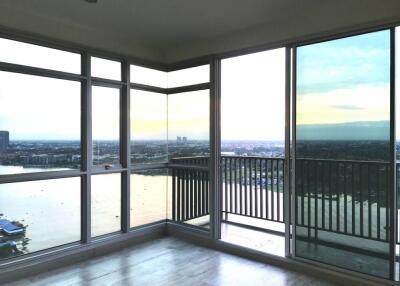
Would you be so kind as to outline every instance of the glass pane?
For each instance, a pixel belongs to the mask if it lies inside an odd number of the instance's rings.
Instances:
[[[189,85],[204,83],[208,83],[210,80],[210,69],[209,65],[200,66],[191,68],[168,72],[168,87],[171,88]]]
[[[56,49],[49,48],[17,41],[1,38],[0,39],[0,61],[9,63],[29,66],[66,72],[79,74],[81,71],[81,58],[80,54],[68,52]]]
[[[6,258],[29,253],[73,242],[80,241],[80,178],[67,178],[65,179],[59,179],[0,184],[0,223],[2,228],[1,239],[0,259]]]
[[[7,174],[75,169],[80,168],[80,83],[76,82],[14,73],[0,72],[0,168],[0,174]]]
[[[285,256],[285,246],[283,208],[285,108],[285,49],[283,48],[221,60],[221,160],[222,204],[221,240],[276,255]],[[241,226],[231,224],[238,222]],[[259,229],[249,229],[253,226]]]
[[[209,156],[209,90],[201,90],[203,91],[198,91],[175,94],[168,95],[168,149],[170,158],[197,156]]]
[[[135,83],[164,88],[168,87],[167,86],[167,72],[157,70],[143,67],[134,65],[130,65],[130,82]]]
[[[390,191],[388,183],[390,154],[389,146],[390,130],[390,32],[387,30],[300,47],[297,52],[296,176],[296,255],[302,257],[385,278],[389,278],[389,248],[390,230],[388,225],[390,209],[389,201]]]
[[[121,228],[121,174],[107,174],[105,175],[93,175],[91,181],[91,205],[92,209],[91,214],[91,227],[92,237],[98,236],[119,231]]]
[[[120,163],[120,148],[119,144],[120,132],[120,90],[117,89],[93,86],[92,89],[92,127],[93,149],[93,165],[102,165],[104,166],[118,164]]]
[[[222,95],[221,108],[221,148],[222,154],[242,156],[284,157],[285,102],[285,49],[278,49],[269,51],[222,60],[221,65],[221,91]]]
[[[200,226],[205,228],[209,228],[209,141],[209,90],[205,90],[178,94],[170,94],[168,97],[168,140],[169,162],[183,166],[181,167],[171,167],[172,201],[172,215],[174,220]]]
[[[167,169],[153,169],[149,170],[135,171],[131,176],[131,227],[135,227],[146,224],[167,219],[167,173]]]
[[[95,77],[108,79],[121,81],[121,64],[120,62],[104,59],[103,58],[91,57],[91,76]]]
[[[154,93],[136,90],[131,89],[131,157],[132,163],[158,163],[167,162],[168,158],[167,151],[167,96],[164,94]]]

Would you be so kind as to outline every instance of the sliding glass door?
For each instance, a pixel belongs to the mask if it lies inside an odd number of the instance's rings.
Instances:
[[[385,278],[393,277],[393,265],[392,254],[394,241],[390,226],[393,175],[391,174],[393,158],[393,132],[391,117],[391,30],[385,30],[366,34],[302,46],[296,49],[295,66],[296,64],[295,130],[294,231],[294,251],[295,256]]]

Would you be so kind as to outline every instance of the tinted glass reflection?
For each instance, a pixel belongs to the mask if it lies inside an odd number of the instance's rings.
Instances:
[[[390,189],[388,184],[390,152],[389,148],[390,128],[390,31],[383,31],[300,47],[297,52],[296,179],[296,255],[377,276],[388,278],[390,266],[389,249],[390,230],[388,225],[390,209]]]

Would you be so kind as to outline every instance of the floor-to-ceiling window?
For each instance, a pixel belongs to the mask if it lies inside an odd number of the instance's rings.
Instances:
[[[210,228],[210,206],[209,173],[210,151],[210,93],[209,89],[210,75],[210,65],[205,65],[168,72],[168,150],[170,173],[168,185],[170,195],[169,216],[172,220],[208,229]]]
[[[121,114],[121,87],[114,87],[104,84],[107,80],[114,80],[118,82],[122,82],[121,67],[121,62],[112,60],[95,57],[91,57],[91,76],[101,80],[94,81],[91,90],[91,118],[92,158],[91,195],[91,236],[94,237],[121,231],[121,195],[122,191],[121,176],[121,171],[122,167],[121,160],[121,123],[122,119]]]
[[[81,58],[79,54],[38,46],[6,39],[0,39],[0,59],[2,66],[0,73],[0,259],[26,254],[81,240],[81,205],[80,194],[81,180],[79,175],[81,167],[81,84],[77,77],[80,72]],[[65,73],[63,77],[57,75],[59,71]]]
[[[136,87],[131,89],[130,111],[131,145],[131,163],[132,167],[131,176],[130,197],[131,211],[131,227],[134,227],[167,219],[168,194],[167,189],[168,188],[167,181],[168,170],[166,165],[168,161],[167,130],[167,96],[165,89],[167,86],[167,72],[131,65],[131,82],[137,84]],[[144,84],[149,89],[136,89],[140,87],[143,88]]]
[[[273,254],[284,256],[285,252],[283,198],[285,123],[285,49],[282,48],[221,60],[221,153],[222,213],[221,239],[230,242]]]
[[[391,83],[391,34],[389,29],[345,38],[301,46],[296,49],[296,111],[295,187],[295,256],[300,257],[386,278],[391,276],[390,244],[395,243],[391,239],[390,219],[392,191],[390,187],[391,153],[390,147],[391,129]]]

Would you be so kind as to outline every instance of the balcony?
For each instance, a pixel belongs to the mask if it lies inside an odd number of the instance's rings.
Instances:
[[[374,259],[370,271],[378,273],[386,270],[386,264],[389,254],[386,246],[390,243],[389,199],[388,190],[390,166],[388,162],[317,159],[297,159],[295,168],[298,175],[295,184],[298,194],[291,202],[295,204],[296,218],[296,236],[298,251],[313,248],[313,255],[320,260],[328,253],[336,257],[337,262],[353,268],[357,266],[357,259]],[[221,238],[226,241],[272,254],[284,256],[285,216],[284,207],[284,158],[221,156],[222,213],[221,220]],[[170,165],[172,177],[172,220],[193,224],[208,228],[209,203],[208,166],[208,157],[186,157],[172,160]],[[347,253],[352,253],[355,257],[354,261],[349,261]],[[397,245],[400,243],[397,235]],[[399,165],[396,172],[400,171]]]

